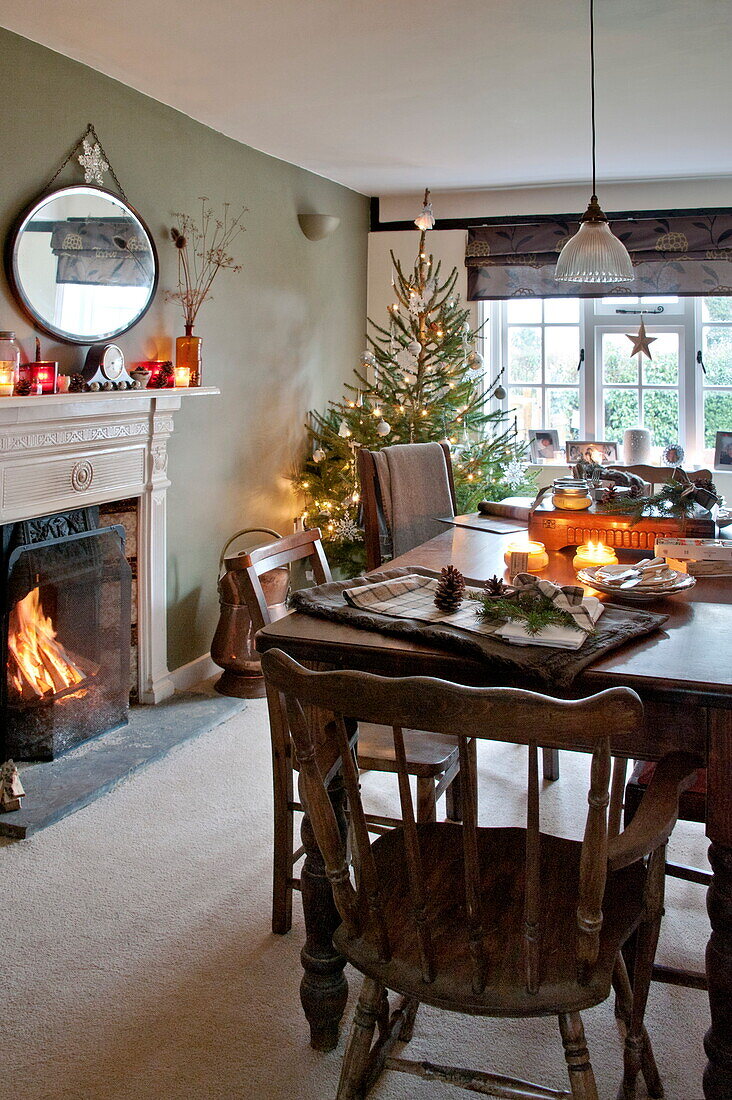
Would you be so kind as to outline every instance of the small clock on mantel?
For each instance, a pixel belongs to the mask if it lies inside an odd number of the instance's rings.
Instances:
[[[136,384],[127,371],[123,353],[119,346],[113,343],[101,343],[90,346],[82,372],[85,381],[90,388],[102,390],[122,390],[136,388]]]

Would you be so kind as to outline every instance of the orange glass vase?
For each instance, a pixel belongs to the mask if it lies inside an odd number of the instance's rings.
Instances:
[[[190,386],[202,386],[202,337],[192,336],[193,325],[185,324],[185,335],[176,339],[176,367],[188,368],[190,372]]]

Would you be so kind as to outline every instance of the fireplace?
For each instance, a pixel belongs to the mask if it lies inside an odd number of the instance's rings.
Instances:
[[[6,525],[2,529],[2,650],[5,654],[6,672],[0,693],[3,714],[4,756],[20,760],[48,760],[94,736],[126,724],[129,706],[130,666],[131,571],[124,552],[124,530],[118,525],[99,527],[99,508],[89,507]]]

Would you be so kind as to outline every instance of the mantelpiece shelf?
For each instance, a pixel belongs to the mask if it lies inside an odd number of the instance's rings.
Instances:
[[[45,406],[76,404],[91,405],[96,402],[123,402],[142,398],[149,399],[217,395],[222,391],[217,387],[182,387],[176,388],[127,390],[123,391],[101,391],[93,393],[73,393],[0,397],[0,410],[7,407],[32,406]]]

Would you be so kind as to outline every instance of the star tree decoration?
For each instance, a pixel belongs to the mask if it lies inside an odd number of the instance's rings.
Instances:
[[[641,319],[640,325],[637,335],[625,334],[628,339],[632,342],[633,346],[630,354],[632,358],[634,355],[646,356],[650,361],[652,358],[649,345],[658,338],[647,335],[643,319]]]
[[[103,186],[104,182],[103,175],[109,169],[109,165],[104,159],[99,143],[84,137],[83,142],[83,153],[78,156],[78,161],[84,169],[84,182]]]

